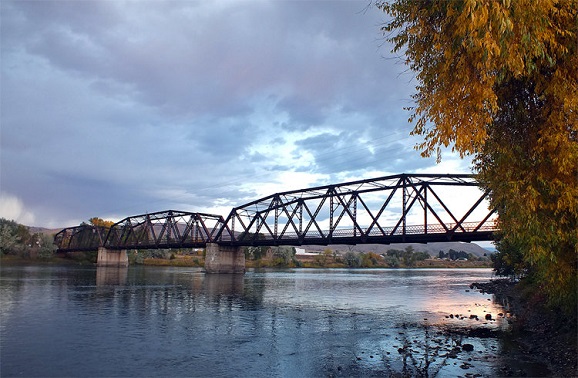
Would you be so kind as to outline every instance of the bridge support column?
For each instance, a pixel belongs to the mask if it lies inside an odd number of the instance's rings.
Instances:
[[[220,273],[224,274],[237,273],[243,274],[245,271],[245,257],[243,249],[241,247],[221,246],[215,243],[206,243],[205,271],[208,273]]]
[[[97,262],[97,266],[120,267],[126,267],[129,265],[127,252],[126,250],[114,251],[108,250],[103,247],[99,247],[98,250]]]

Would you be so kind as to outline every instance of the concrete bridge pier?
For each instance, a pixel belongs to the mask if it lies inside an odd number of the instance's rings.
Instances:
[[[126,267],[129,265],[127,251],[125,250],[109,250],[103,247],[99,247],[98,250],[97,262],[97,266],[106,267]]]
[[[208,273],[219,273],[226,274],[237,273],[244,274],[245,270],[245,255],[242,247],[225,246],[221,246],[215,243],[206,243],[205,271]]]

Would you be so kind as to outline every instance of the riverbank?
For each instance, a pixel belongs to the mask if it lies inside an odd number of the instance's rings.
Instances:
[[[13,265],[94,265],[96,262],[96,255],[90,256],[83,252],[69,253],[67,257],[62,257],[54,256],[48,259],[28,258],[11,255],[4,255],[0,257],[0,264]],[[252,268],[340,268],[352,268],[342,261],[336,261],[332,258],[327,260],[308,258],[306,259],[297,259],[288,263],[284,263],[274,259],[246,260],[246,268]],[[464,260],[430,259],[421,261],[417,261],[411,266],[400,265],[394,268],[431,268],[435,269],[440,268],[492,268],[491,261],[487,260],[472,261]],[[138,262],[132,261],[131,265],[165,266],[182,267],[204,267],[204,259],[202,255],[173,255],[173,258],[145,258]],[[393,268],[384,263],[368,267],[357,267],[354,269],[373,268]]]
[[[511,331],[501,334],[505,345],[515,345],[507,351],[504,361],[503,373],[507,376],[515,376],[524,375],[523,366],[515,366],[519,361],[523,361],[529,356],[548,367],[552,377],[578,377],[578,327],[575,317],[566,316],[562,312],[546,307],[544,298],[529,291],[523,283],[514,283],[509,280],[493,280],[485,283],[473,283],[470,287],[493,295],[503,306],[514,314]]]
[[[41,259],[42,258],[24,258],[19,256],[9,255],[2,255],[0,258],[0,265],[11,266],[38,265],[94,265],[91,263],[82,263],[75,259],[53,256],[53,257]]]
[[[317,269],[322,268],[352,268],[340,259],[330,258],[326,259],[310,257],[305,258],[298,257],[287,263],[279,259],[273,259],[245,260],[246,268],[313,268]],[[467,268],[492,268],[491,261],[487,260],[481,260],[477,261],[469,260],[426,259],[428,260],[416,261],[411,266],[399,265],[394,268]],[[159,258],[146,258],[140,263],[144,265],[157,266],[196,267],[204,267],[204,258],[200,255],[174,255],[174,257],[169,259]],[[355,268],[393,268],[387,264],[378,262],[371,266]]]

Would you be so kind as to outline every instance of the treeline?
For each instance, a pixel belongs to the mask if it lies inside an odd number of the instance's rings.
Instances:
[[[336,251],[327,248],[322,252],[316,255],[304,256],[296,257],[296,251],[294,247],[245,247],[245,257],[248,266],[259,267],[298,267],[341,268],[378,268],[415,267],[417,262],[425,260],[431,257],[425,252],[420,252],[416,251],[410,246],[403,250],[389,250],[386,255],[381,255],[374,252],[360,253],[350,251],[342,255]]]
[[[204,262],[206,251],[205,249],[148,249],[144,250],[127,250],[130,265],[167,265],[176,266],[199,267],[204,266]]]
[[[315,255],[297,256],[293,247],[245,247],[245,254],[246,262],[248,267],[282,267],[329,268],[410,268],[426,265],[422,262],[431,258],[427,252],[416,251],[411,245],[402,250],[396,249],[389,249],[386,253],[380,254],[373,252],[359,252],[349,251],[343,254],[329,248]],[[462,260],[477,261],[481,260],[488,261],[488,258],[478,258],[473,254],[451,249],[447,253],[440,251],[440,259],[453,261]]]
[[[431,257],[427,252],[415,251],[413,247],[409,246],[402,250],[390,249],[384,254],[378,254],[374,252],[360,253],[355,253],[351,251],[344,254],[343,259],[347,267],[356,268],[363,268],[386,267],[390,268],[409,267],[415,267],[418,261],[423,261]]]
[[[29,228],[12,220],[8,220],[4,218],[0,218],[0,254],[3,256],[15,256],[26,259],[48,259],[52,257],[56,249],[53,243],[53,236],[45,233],[31,233]]]
[[[54,244],[54,235],[49,233],[37,232],[31,232],[29,227],[4,218],[0,218],[0,256],[6,257],[6,261],[11,260],[37,260],[65,262],[67,260],[81,264],[91,264],[96,263],[97,257],[97,251],[79,252],[72,252],[63,257],[55,255],[57,248]],[[100,218],[94,217],[80,224],[85,225],[89,224],[104,227],[110,227],[114,222],[104,220]]]
[[[244,247],[245,258],[247,266],[260,267],[303,267],[303,263],[296,258],[296,250],[294,247],[286,246],[277,246],[273,247],[265,246],[261,246],[257,247]]]
[[[479,258],[473,254],[462,251],[458,251],[451,249],[449,249],[447,253],[443,251],[440,250],[438,254],[438,258],[443,259],[447,259],[455,261],[456,260],[475,260],[473,261],[479,260]]]

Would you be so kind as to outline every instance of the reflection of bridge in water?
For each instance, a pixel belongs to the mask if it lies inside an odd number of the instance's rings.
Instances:
[[[449,241],[467,242],[491,240],[496,229],[494,210],[487,207],[488,192],[481,191],[474,175],[464,174],[402,174],[377,178],[277,193],[232,209],[227,218],[217,215],[173,210],[127,217],[108,228],[85,225],[63,229],[54,238],[60,252],[99,250],[100,265],[124,264],[127,249],[188,248],[207,248],[206,270],[210,272],[244,272],[244,255],[239,247],[250,246],[359,244],[423,243]]]

